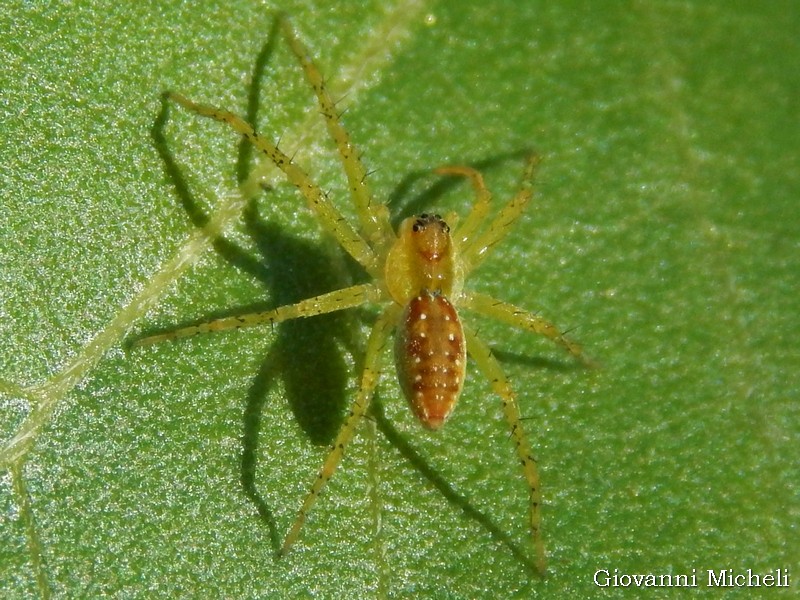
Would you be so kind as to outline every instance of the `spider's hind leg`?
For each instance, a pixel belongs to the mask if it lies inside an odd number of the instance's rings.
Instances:
[[[340,463],[361,419],[365,415],[381,373],[380,365],[384,348],[390,335],[400,318],[401,308],[395,304],[391,304],[381,315],[374,325],[367,343],[363,373],[357,395],[343,424],[317,476],[312,485],[280,550],[280,555],[286,554],[298,539],[309,512],[317,501],[322,490]]]
[[[460,308],[471,310],[518,328],[544,336],[563,348],[587,367],[596,367],[597,365],[593,360],[585,355],[581,346],[568,337],[552,323],[539,315],[525,310],[509,303],[478,292],[464,292],[460,300]]]
[[[381,291],[371,284],[359,284],[303,300],[293,304],[286,305],[267,311],[226,317],[173,330],[158,333],[134,340],[131,345],[135,347],[149,345],[174,340],[199,334],[256,326],[264,324],[274,324],[298,318],[309,317],[355,307],[381,298]]]
[[[479,370],[490,380],[493,390],[500,396],[504,415],[511,429],[511,437],[521,464],[529,491],[529,523],[533,539],[535,556],[535,565],[538,572],[544,574],[546,567],[545,551],[540,529],[541,523],[541,496],[537,464],[523,429],[515,394],[499,363],[493,355],[489,347],[469,328],[465,326],[464,330],[469,354],[475,362]]]

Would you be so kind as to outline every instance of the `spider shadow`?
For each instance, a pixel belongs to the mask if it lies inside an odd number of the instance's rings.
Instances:
[[[581,371],[585,371],[592,368],[592,367],[570,358],[558,359],[537,355],[533,355],[492,348],[492,354],[503,364],[513,364],[526,367],[532,369],[543,370],[549,372],[556,372],[567,373]]]
[[[404,459],[438,491],[449,503],[462,511],[466,517],[476,522],[485,530],[495,542],[507,548],[515,559],[533,575],[538,577],[542,575],[537,568],[535,562],[517,542],[493,521],[491,517],[476,507],[463,495],[456,490],[407,440],[393,425],[385,415],[381,401],[377,396],[371,405],[369,416],[375,421],[377,428],[390,444],[395,447]]]
[[[262,414],[273,389],[280,382],[293,414],[301,428],[314,445],[329,444],[338,430],[347,400],[347,387],[350,375],[341,347],[353,350],[349,331],[352,325],[340,312],[307,319],[297,319],[275,325],[269,333],[273,339],[248,392],[247,403],[243,413],[242,451],[240,466],[240,481],[246,495],[256,508],[260,518],[268,527],[271,544],[276,551],[282,542],[272,510],[258,491],[256,480]],[[214,250],[236,270],[264,284],[269,301],[214,312],[201,319],[177,324],[172,329],[223,317],[271,309],[352,284],[330,270],[331,257],[316,245],[286,234],[279,225],[266,222],[259,216],[256,201],[250,201],[243,214],[244,230],[258,249],[260,258],[222,235],[213,241]],[[151,136],[179,202],[193,224],[199,228],[206,227],[211,217],[197,200],[167,142],[165,132],[171,105],[163,95],[159,112],[151,129]],[[273,52],[278,31],[278,21],[275,19],[267,40],[256,58],[246,113],[249,122],[255,122],[259,109],[258,89]],[[247,177],[253,153],[249,143],[239,143],[236,174],[240,183]]]

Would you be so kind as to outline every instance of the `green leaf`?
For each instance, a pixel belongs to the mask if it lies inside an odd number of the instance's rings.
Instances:
[[[531,572],[526,490],[496,395],[474,372],[453,419],[438,433],[424,432],[408,413],[388,365],[372,419],[364,421],[340,469],[311,513],[298,546],[282,560],[274,557],[354,395],[365,336],[375,312],[365,309],[279,327],[217,334],[129,351],[131,336],[215,316],[269,307],[366,279],[319,230],[300,196],[271,169],[263,173],[272,188],[240,187],[239,141],[226,128],[160,103],[167,89],[244,114],[257,105],[258,130],[282,143],[351,217],[345,180],[306,83],[263,7],[237,0],[208,13],[185,5],[12,3],[0,16],[2,114],[0,260],[0,585],[9,597],[454,597],[589,597],[597,594],[594,572],[695,574],[705,589],[708,569],[799,572],[800,445],[797,197],[800,193],[797,11],[793,3],[674,2],[670,3],[418,2],[280,3],[315,55],[345,113],[344,122],[365,157],[373,191],[398,217],[429,209],[465,213],[473,199],[467,182],[444,186],[429,170],[444,163],[480,165],[499,205],[514,193],[528,147],[542,155],[532,208],[468,283],[568,327],[602,368],[583,370],[546,342],[483,320],[470,321],[495,350],[512,379],[541,471],[549,574],[541,580]]]

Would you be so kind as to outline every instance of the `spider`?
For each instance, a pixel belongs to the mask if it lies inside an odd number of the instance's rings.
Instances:
[[[273,162],[298,189],[321,225],[370,276],[371,282],[358,284],[264,312],[228,317],[139,339],[132,345],[139,346],[209,332],[282,322],[375,303],[383,307],[369,334],[358,393],[278,553],[283,556],[295,543],[310,512],[322,490],[335,471],[366,412],[381,375],[381,357],[393,331],[396,369],[400,387],[422,426],[432,430],[441,429],[453,410],[464,385],[468,354],[500,398],[529,492],[529,524],[532,534],[537,570],[545,572],[545,552],[540,530],[540,493],[537,466],[524,432],[515,393],[495,356],[469,325],[462,323],[458,310],[464,309],[549,338],[575,357],[583,359],[581,349],[551,323],[537,315],[484,294],[463,289],[464,279],[487,258],[493,248],[505,237],[530,200],[533,174],[538,159],[533,154],[527,159],[519,192],[490,218],[491,195],[479,171],[467,166],[445,166],[434,170],[437,175],[466,178],[474,189],[475,201],[460,227],[450,229],[456,217],[425,213],[404,219],[396,234],[390,223],[388,207],[373,200],[366,182],[367,173],[326,88],[323,77],[286,17],[278,17],[282,34],[313,88],[329,133],[338,150],[357,215],[357,227],[345,220],[326,194],[293,160],[236,114],[208,105],[196,103],[177,93],[167,92],[166,97],[190,112],[225,123]]]

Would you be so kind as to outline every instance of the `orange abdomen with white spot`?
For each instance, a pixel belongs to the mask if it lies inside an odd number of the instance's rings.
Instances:
[[[395,356],[399,383],[414,412],[424,426],[433,430],[440,428],[452,411],[463,387],[466,362],[466,348],[462,326],[455,309],[448,299],[440,293],[423,290],[419,295],[411,299],[406,307],[396,333]]]

